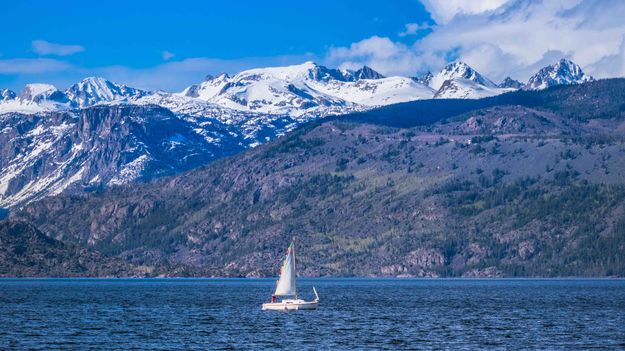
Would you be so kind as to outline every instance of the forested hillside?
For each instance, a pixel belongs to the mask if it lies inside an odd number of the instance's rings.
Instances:
[[[300,270],[304,276],[625,276],[625,218],[625,80],[606,80],[577,86],[559,87],[537,92],[518,92],[482,100],[407,103],[362,114],[308,124],[277,140],[203,168],[142,185],[124,186],[101,192],[47,198],[11,215],[12,219],[28,220],[53,238],[93,249],[136,265],[152,267],[156,271],[166,265],[189,267],[176,274],[203,275],[256,276],[274,275],[280,255],[293,235],[298,239]]]

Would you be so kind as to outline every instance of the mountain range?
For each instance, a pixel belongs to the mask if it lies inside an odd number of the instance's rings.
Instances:
[[[477,100],[441,99],[414,101],[305,123],[284,136],[232,156],[168,177],[162,177],[143,183],[121,185],[92,192],[65,192],[11,210],[9,222],[16,225],[3,227],[13,236],[35,237],[36,230],[68,247],[60,250],[54,242],[37,244],[38,248],[73,264],[74,246],[88,251],[84,257],[100,257],[110,270],[98,274],[218,276],[271,276],[285,244],[295,235],[301,248],[297,267],[303,276],[484,277],[515,276],[625,276],[625,143],[625,79],[611,79],[540,90],[522,90]],[[13,239],[1,260],[12,262],[20,249]],[[17,264],[7,275],[23,274],[23,267]]]
[[[525,85],[508,78],[497,85],[464,63],[453,62],[434,75],[430,73],[420,77],[385,77],[368,66],[354,71],[327,68],[309,61],[300,65],[247,70],[234,75],[207,76],[203,82],[191,86],[178,93],[142,90],[111,82],[102,78],[89,77],[63,91],[48,84],[29,84],[19,94],[3,89],[0,95],[0,187],[0,207],[18,207],[49,195],[55,195],[67,190],[96,189],[175,174],[264,143],[287,133],[303,123],[322,117],[367,111],[377,107],[418,100],[439,99],[471,99],[497,95],[519,89],[533,90],[592,81],[577,65],[565,59],[542,69]]]
[[[28,84],[19,95],[7,89],[1,90],[0,112],[32,113],[82,108],[104,104],[154,104],[170,109],[174,112],[188,114],[214,114],[214,109],[226,114],[230,109],[243,112],[271,114],[286,114],[292,116],[321,116],[331,114],[343,114],[351,111],[402,102],[435,98],[478,98],[495,95],[518,89],[538,90],[557,85],[575,84],[589,81],[593,78],[585,75],[579,66],[564,58],[557,63],[543,68],[529,79],[526,85],[507,77],[500,85],[494,83],[463,62],[452,62],[436,74],[428,73],[420,77],[385,77],[366,65],[357,71],[332,69],[310,62],[294,66],[254,69],[241,72],[231,77],[224,73],[217,76],[207,76],[203,82],[189,86],[179,93],[168,93],[161,91],[146,91],[111,82],[103,78],[89,77],[63,91],[49,84]]]

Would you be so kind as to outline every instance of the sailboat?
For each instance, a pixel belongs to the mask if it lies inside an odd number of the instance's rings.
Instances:
[[[312,288],[316,298],[312,301],[306,301],[298,298],[296,263],[295,246],[295,239],[293,239],[282,262],[279,278],[277,282],[274,294],[272,296],[271,302],[262,304],[262,310],[307,310],[316,309],[319,303],[319,297],[315,288]],[[279,302],[277,300],[278,297],[293,297],[284,299]]]

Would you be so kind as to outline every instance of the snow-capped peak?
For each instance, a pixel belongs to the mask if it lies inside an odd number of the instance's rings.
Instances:
[[[315,81],[322,81],[327,82],[332,80],[343,81],[350,81],[358,78],[355,77],[358,75],[366,75],[368,73],[363,73],[362,70],[359,70],[350,74],[337,69],[332,69],[313,63],[314,65],[309,71],[308,75],[308,79],[311,79]],[[378,73],[372,70],[371,71],[374,76]]]
[[[429,86],[436,90],[440,89],[445,81],[459,78],[462,79],[474,82],[487,88],[496,88],[496,84],[484,77],[471,67],[465,63],[460,61],[456,61],[447,65],[439,72],[431,77]]]
[[[417,78],[417,81],[428,83],[430,87],[436,90],[434,98],[458,98],[462,99],[469,98],[474,99],[501,94],[510,89],[499,89],[496,84],[483,76],[464,62],[456,61],[445,66],[441,71],[434,75],[428,74],[421,78]]]
[[[60,92],[55,86],[49,84],[39,83],[30,83],[32,84],[27,84],[18,97],[22,100],[33,102],[38,102],[44,100],[49,100]]]
[[[78,107],[83,107],[92,106],[102,102],[108,102],[116,100],[122,100],[130,98],[136,98],[145,95],[145,92],[141,90],[128,87],[124,85],[117,84],[100,77],[87,77],[80,82],[72,86],[65,92],[69,99]]]
[[[233,77],[234,80],[248,80],[277,79],[286,81],[301,80],[308,78],[312,78],[312,72],[318,67],[316,63],[311,61],[308,61],[301,64],[279,67],[273,67],[259,68],[242,71]]]
[[[513,79],[512,78],[508,76],[499,84],[498,85],[499,88],[518,89],[520,89],[523,85],[522,83],[517,80]]]
[[[369,67],[365,65],[360,69],[356,71],[355,71],[353,75],[355,80],[366,79],[381,79],[386,77],[382,75],[376,71]]]
[[[224,87],[230,82],[231,78],[227,73],[220,73],[218,76],[207,75],[202,83],[198,84],[194,84],[184,89],[179,95],[195,98],[199,98],[203,100],[208,100],[219,94]]]
[[[64,110],[71,107],[71,103],[65,94],[52,85],[40,83],[27,84],[17,97],[12,91],[6,90],[2,90],[0,98],[0,113],[11,112],[16,112],[30,114],[48,111]]]
[[[530,78],[524,89],[529,90],[536,90],[545,89],[557,85],[564,85],[577,84],[594,80],[594,78],[585,74],[579,66],[570,60],[562,59],[559,62],[545,67]]]

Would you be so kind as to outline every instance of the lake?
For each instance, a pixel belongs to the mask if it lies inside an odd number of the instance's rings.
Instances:
[[[313,311],[283,312],[262,311],[259,306],[270,298],[274,279],[2,279],[0,283],[0,349],[67,350],[182,350],[334,349],[468,349],[625,349],[625,280],[541,280],[519,279],[510,280],[414,279],[300,279],[300,290],[304,298],[313,299],[312,286],[316,287],[321,299],[320,309]]]

